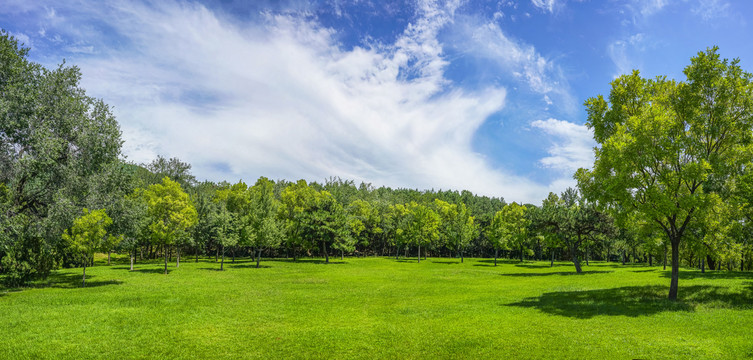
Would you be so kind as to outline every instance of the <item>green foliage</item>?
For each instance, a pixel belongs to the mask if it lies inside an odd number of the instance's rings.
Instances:
[[[580,169],[576,175],[580,186],[588,197],[606,203],[615,203],[626,209],[633,209],[663,230],[672,246],[672,276],[669,295],[671,299],[677,298],[677,289],[680,243],[687,238],[686,231],[695,225],[713,202],[712,193],[723,194],[728,182],[751,158],[753,87],[750,74],[739,68],[739,60],[721,60],[716,47],[699,53],[684,70],[687,81],[678,82],[661,77],[650,79],[642,78],[637,71],[620,77],[611,83],[612,87],[608,101],[601,96],[586,100],[588,116],[587,126],[593,130],[595,139],[601,146],[595,150],[595,163],[592,171]]]
[[[112,224],[112,220],[106,213],[104,209],[90,211],[85,208],[82,216],[74,220],[72,227],[62,234],[62,239],[67,242],[74,253],[80,255],[80,261],[83,263],[89,262],[95,251],[110,247],[109,243],[116,241],[107,237],[107,228]]]
[[[6,224],[0,237],[3,244],[0,250],[0,272],[7,273],[14,282],[23,283],[35,277],[43,277],[60,264],[67,264],[71,257],[65,244],[61,242],[60,234],[71,225],[77,213],[91,202],[91,197],[98,193],[95,179],[104,175],[110,165],[117,162],[122,144],[120,130],[108,106],[101,101],[87,96],[79,84],[81,78],[80,69],[63,65],[51,70],[27,60],[28,50],[21,47],[16,40],[4,31],[0,31],[0,181],[2,185],[0,207],[0,224]]]

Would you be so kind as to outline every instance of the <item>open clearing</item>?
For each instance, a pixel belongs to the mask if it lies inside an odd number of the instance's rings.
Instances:
[[[124,263],[87,268],[87,288],[80,288],[81,269],[63,269],[31,288],[0,290],[0,358],[241,358],[659,358],[753,358],[753,273],[681,271],[679,302],[666,301],[670,272],[658,267],[593,262],[578,276],[570,263],[527,262],[503,261],[495,268],[492,260],[431,258],[418,264],[415,259],[349,258],[325,264],[320,260],[263,260],[258,270],[248,258],[226,263],[222,273],[213,259],[185,260],[178,269],[171,263],[169,275],[163,275],[162,263],[138,264],[132,273]]]

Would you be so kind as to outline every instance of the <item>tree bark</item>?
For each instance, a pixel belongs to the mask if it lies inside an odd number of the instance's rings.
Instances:
[[[167,268],[168,258],[168,252],[166,248],[165,247],[164,254],[164,274],[168,274]]]
[[[133,271],[134,267],[135,252],[135,248],[134,250],[130,252],[130,271]]]
[[[256,268],[259,268],[260,266],[260,261],[261,249],[258,249],[256,261]]]
[[[421,252],[420,241],[418,244],[418,263],[420,263],[421,257]]]
[[[323,248],[325,256],[325,263],[329,263],[329,258],[328,256],[326,242],[323,242]]]
[[[465,262],[464,261],[464,253],[462,249],[461,250],[460,254],[461,256],[461,263]]]
[[[666,270],[667,260],[667,248],[665,243],[664,250],[663,266],[663,270]]]
[[[554,249],[550,249],[551,257],[550,268],[553,267],[553,266],[555,255]]]
[[[235,261],[235,247],[234,245],[231,249],[232,259],[232,263],[236,262]]]
[[[108,250],[108,266],[111,266],[111,250]]]
[[[344,252],[342,248],[341,251],[341,260],[344,260]]]
[[[523,246],[521,243],[520,250],[520,262],[523,262],[524,261],[523,254]]]
[[[85,287],[85,283],[86,275],[85,270],[86,272],[86,262],[84,262],[83,269],[83,274],[82,287]]]
[[[223,271],[224,270],[224,266],[225,250],[223,245],[222,247],[222,252],[221,265],[221,269],[219,270]]]
[[[649,266],[651,267],[653,266],[652,255],[653,254],[649,254],[648,257]]]
[[[495,248],[495,255],[494,262],[494,266],[497,266],[498,250],[499,249]]]
[[[178,246],[176,249],[176,268],[178,268],[180,264],[180,249]]]
[[[705,259],[701,258],[700,265],[702,274],[703,273],[705,273]]]
[[[589,261],[589,249],[586,245],[585,251],[585,255],[586,265],[589,266],[590,266]]]
[[[219,247],[216,247],[215,260],[216,263],[218,261],[219,253],[219,249],[220,251]]]
[[[668,299],[673,301],[677,300],[678,287],[679,271],[679,239],[670,239],[672,247],[671,279],[669,292]]]
[[[577,256],[577,250],[574,246],[570,248],[572,260],[575,266],[577,274],[578,273],[582,273],[582,268],[581,268],[579,260]]]

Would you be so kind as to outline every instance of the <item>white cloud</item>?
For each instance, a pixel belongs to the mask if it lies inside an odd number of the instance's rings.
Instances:
[[[532,4],[538,8],[553,14],[557,2],[557,0],[531,0]]]
[[[730,4],[728,2],[721,0],[699,0],[698,2],[691,10],[694,14],[700,17],[707,22],[716,18],[728,17],[729,13]]]
[[[265,14],[263,20],[252,23],[230,21],[200,5],[165,2],[149,5],[124,2],[107,7],[91,5],[96,17],[106,17],[113,31],[129,46],[121,49],[103,46],[98,34],[77,28],[76,34],[97,52],[77,55],[72,62],[81,67],[87,92],[113,105],[123,130],[124,151],[131,161],[148,162],[158,154],[176,156],[192,164],[196,177],[232,181],[241,178],[249,182],[262,175],[274,178],[321,180],[331,175],[396,187],[467,189],[484,195],[503,196],[508,200],[538,203],[558,182],[542,185],[506,169],[493,168],[483,155],[472,151],[472,137],[488,117],[504,108],[507,90],[499,85],[470,90],[455,87],[444,75],[447,64],[438,33],[457,20],[454,14],[461,1],[441,3],[427,0],[418,2],[418,16],[393,43],[343,50],[333,30],[322,26],[307,14]],[[549,96],[568,93],[556,66],[529,46],[512,41],[491,23],[473,31],[473,42],[486,44],[485,51],[551,104]],[[46,34],[58,33],[62,28],[46,27]]]
[[[562,173],[571,176],[578,168],[589,168],[593,165],[594,161],[593,149],[596,144],[594,140],[592,131],[584,125],[579,125],[566,121],[551,118],[546,120],[537,120],[531,123],[532,127],[537,128],[555,139],[554,143],[548,150],[549,156],[541,159],[540,164],[545,167],[562,171]]]

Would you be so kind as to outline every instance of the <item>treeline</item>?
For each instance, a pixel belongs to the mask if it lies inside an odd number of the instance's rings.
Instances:
[[[26,59],[28,51],[4,31],[0,35],[0,275],[7,284],[17,286],[48,275],[54,268],[91,265],[94,252],[130,254],[131,263],[145,259],[164,258],[165,272],[172,257],[178,267],[182,256],[213,256],[223,269],[225,257],[252,256],[259,263],[262,257],[323,257],[328,263],[330,256],[371,256],[410,257],[419,262],[427,257],[455,257],[462,263],[464,256],[506,258],[572,261],[577,272],[582,272],[581,261],[600,260],[667,264],[668,250],[677,251],[677,262],[702,269],[751,270],[749,206],[753,179],[747,166],[738,177],[716,178],[706,188],[710,195],[701,203],[667,201],[659,205],[671,210],[690,204],[688,220],[682,228],[683,242],[676,241],[655,217],[658,208],[649,197],[668,193],[666,186],[637,199],[648,208],[631,207],[606,195],[615,195],[580,172],[579,183],[589,198],[570,188],[561,194],[552,194],[539,205],[507,203],[503,199],[475,195],[470,192],[393,189],[333,177],[321,183],[274,181],[261,177],[253,183],[198,182],[190,172],[191,166],[179,160],[160,157],[145,165],[128,164],[121,159],[121,132],[107,104],[90,97],[79,87],[80,73],[76,67],[61,66],[51,71]],[[718,185],[733,178],[733,186]],[[641,193],[627,190],[625,197]]]

